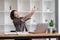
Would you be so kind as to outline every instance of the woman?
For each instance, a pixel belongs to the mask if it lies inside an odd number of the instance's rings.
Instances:
[[[10,16],[13,21],[13,23],[15,27],[17,32],[23,32],[25,28],[25,31],[28,31],[26,26],[25,23],[26,21],[30,19],[33,14],[34,14],[36,10],[37,9],[33,8],[31,13],[30,13],[27,15],[23,17],[19,17],[19,15],[17,11],[16,10],[12,10],[10,14]],[[17,40],[32,40],[28,38],[29,39],[14,39]]]

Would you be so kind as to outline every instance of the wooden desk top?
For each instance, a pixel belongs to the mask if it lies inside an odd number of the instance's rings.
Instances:
[[[34,34],[6,34],[0,33],[0,37],[28,37],[26,36],[30,37],[31,35],[31,37],[38,36],[36,37],[41,36],[60,36],[60,34],[56,33],[52,34],[53,33],[46,33]]]

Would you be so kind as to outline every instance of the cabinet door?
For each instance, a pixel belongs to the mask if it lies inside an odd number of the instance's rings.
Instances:
[[[17,0],[5,0],[4,5],[4,11],[6,12],[10,12],[12,10],[17,10]]]
[[[3,11],[4,11],[4,0],[0,0],[0,12]]]
[[[20,12],[29,11],[30,9],[30,0],[18,0],[18,11]]]

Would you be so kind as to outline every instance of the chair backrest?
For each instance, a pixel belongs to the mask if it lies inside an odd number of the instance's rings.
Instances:
[[[35,32],[36,33],[45,33],[48,28],[48,24],[46,23],[40,23],[42,24],[37,24],[37,26]]]

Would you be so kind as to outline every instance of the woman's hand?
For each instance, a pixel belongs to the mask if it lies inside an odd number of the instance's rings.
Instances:
[[[35,13],[37,9],[38,8],[33,7],[35,8],[32,8],[32,13]]]

